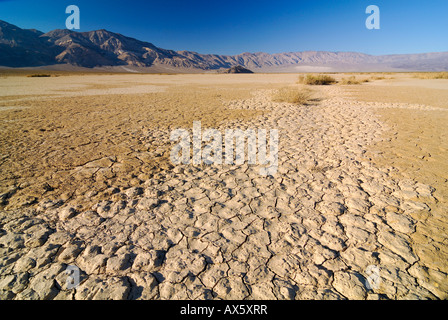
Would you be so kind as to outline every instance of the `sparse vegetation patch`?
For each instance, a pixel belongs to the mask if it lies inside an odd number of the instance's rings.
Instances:
[[[51,75],[49,74],[33,74],[31,75],[26,76],[28,77],[51,77]]]
[[[303,87],[287,87],[276,90],[272,96],[272,101],[277,102],[283,102],[303,105],[307,104],[311,99],[311,90]]]
[[[448,79],[448,72],[427,72],[424,73],[418,73],[414,74],[414,78],[425,79]]]
[[[317,75],[307,74],[309,75],[299,77],[299,83],[309,85],[329,85],[337,82],[336,79],[328,75]]]

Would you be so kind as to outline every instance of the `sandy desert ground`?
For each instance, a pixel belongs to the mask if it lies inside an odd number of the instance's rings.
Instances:
[[[413,78],[411,74],[390,74],[381,79],[358,85],[312,86],[313,100],[307,105],[273,102],[270,96],[279,88],[297,85],[298,74],[221,75],[217,74],[175,75],[61,74],[57,77],[31,78],[23,74],[3,74],[0,81],[0,299],[448,299],[448,135],[448,80],[426,80]],[[191,129],[194,121],[200,120],[204,127],[215,128],[222,132],[227,128],[262,128],[279,130],[279,168],[275,176],[261,177],[258,165],[173,165],[170,160],[170,131],[177,128]],[[67,266],[79,267],[81,283],[75,289],[67,286]]]

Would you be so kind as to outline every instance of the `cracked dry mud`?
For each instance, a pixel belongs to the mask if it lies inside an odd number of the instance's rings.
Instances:
[[[181,165],[158,173],[137,186],[111,188],[109,199],[98,200],[86,209],[72,200],[42,200],[30,207],[0,212],[0,299],[352,299],[442,299],[447,297],[448,288],[446,259],[447,251],[443,225],[440,234],[424,234],[435,249],[418,249],[414,237],[420,223],[431,216],[430,206],[436,202],[433,187],[410,179],[397,179],[391,174],[394,169],[377,166],[367,155],[368,146],[380,141],[388,128],[373,111],[389,106],[385,103],[360,102],[343,96],[339,87],[320,88],[329,96],[323,102],[307,106],[270,102],[270,90],[257,90],[252,98],[226,102],[229,108],[268,111],[247,121],[230,120],[215,128],[223,132],[227,128],[254,128],[279,129],[279,167],[276,175],[267,177],[259,176],[259,166],[249,165],[196,166]],[[80,268],[80,285],[74,289],[67,288],[65,269],[71,264]],[[381,281],[378,288],[368,289],[366,283],[370,264],[378,267]],[[106,158],[77,168],[80,173],[107,169],[112,163]],[[169,145],[169,131],[158,130],[154,138],[160,145]],[[402,104],[407,108],[432,108]]]

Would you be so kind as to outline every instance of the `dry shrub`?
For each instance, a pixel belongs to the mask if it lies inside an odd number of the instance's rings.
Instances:
[[[339,83],[342,85],[359,85],[361,82],[358,80],[357,80],[355,76],[350,76],[349,78],[345,78],[341,79]]]
[[[339,82],[339,84],[344,85],[358,85],[362,83],[370,82],[369,78],[368,80],[367,78],[358,80],[355,76],[351,76],[347,78],[342,78]]]
[[[287,87],[276,90],[272,96],[272,101],[277,102],[283,102],[303,105],[309,103],[312,97],[311,98],[312,93],[309,89],[302,87]]]
[[[342,79],[339,83],[343,85],[349,85],[358,84],[362,83],[358,81],[355,76],[353,76],[346,78],[342,78]]]
[[[31,75],[26,76],[28,77],[51,77],[51,75],[49,74],[33,74]]]
[[[300,76],[298,82],[303,84],[310,85],[329,85],[335,83],[336,83],[336,79],[330,76],[326,75],[313,75],[309,74],[305,77],[306,76]]]

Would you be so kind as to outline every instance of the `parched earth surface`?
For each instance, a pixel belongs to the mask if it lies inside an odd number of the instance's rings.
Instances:
[[[222,132],[227,128],[279,129],[278,172],[272,176],[261,176],[257,165],[177,165],[143,178],[133,186],[109,185],[106,198],[98,199],[88,194],[57,199],[39,199],[19,208],[7,207],[0,212],[0,299],[317,299],[446,299],[448,291],[448,250],[446,240],[448,225],[443,214],[437,215],[430,209],[440,202],[434,195],[435,187],[410,179],[397,179],[393,173],[395,168],[374,164],[371,146],[384,140],[390,129],[374,111],[391,106],[386,103],[360,102],[343,95],[339,86],[318,89],[327,96],[324,100],[305,106],[270,102],[271,90],[255,90],[251,98],[223,102],[231,110],[261,111],[247,120],[229,119],[216,128]],[[105,157],[77,166],[76,174],[93,176],[120,165],[117,159]],[[142,143],[169,146],[169,129],[146,130]],[[80,269],[80,285],[70,288],[66,271],[70,265]],[[399,107],[431,111],[434,107],[404,104]],[[431,224],[433,228],[419,228],[424,223]],[[11,192],[2,195],[4,201],[11,196]]]

